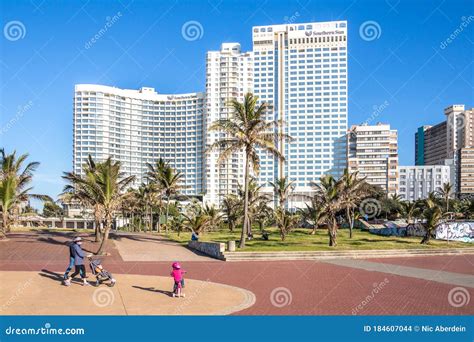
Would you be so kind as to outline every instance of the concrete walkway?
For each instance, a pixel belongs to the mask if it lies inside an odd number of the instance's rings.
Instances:
[[[474,277],[473,275],[434,270],[397,265],[385,263],[351,259],[334,259],[323,261],[323,262],[335,265],[365,270],[385,273],[408,277],[437,282],[447,284],[474,288]]]
[[[162,261],[219,261],[217,260],[191,250],[178,243],[166,239],[160,236],[147,234],[122,233],[115,233],[112,237],[119,253],[124,261],[145,261],[149,262]]]
[[[186,298],[173,298],[170,292],[172,288],[172,278],[166,277],[122,274],[116,275],[117,283],[112,289],[104,284],[98,287],[88,286],[83,286],[78,282],[68,287],[61,285],[60,274],[47,271],[39,272],[24,272],[0,271],[0,315],[226,315],[249,308],[255,303],[255,296],[252,292],[232,286],[205,281],[186,279]]]

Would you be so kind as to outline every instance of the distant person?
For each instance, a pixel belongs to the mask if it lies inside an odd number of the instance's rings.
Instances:
[[[84,259],[86,256],[85,252],[83,251],[81,246],[82,244],[82,239],[78,236],[74,241],[73,248],[73,252],[75,268],[75,271],[71,276],[66,285],[69,286],[72,279],[79,274],[83,281],[83,286],[87,286],[91,285],[87,282],[87,277],[85,268],[84,263]]]
[[[173,292],[173,297],[185,297],[185,295],[182,289],[184,288],[184,275],[187,271],[182,270],[180,265],[179,262],[175,262],[172,264],[172,268],[171,277],[172,275],[174,281]]]
[[[68,286],[68,284],[70,285],[69,281],[68,283],[69,278],[69,274],[74,266],[75,262],[73,247],[74,244],[76,239],[75,239],[68,242],[69,252],[69,264],[63,276],[63,283]]]
[[[198,241],[199,239],[199,233],[193,231],[192,233],[191,240],[194,241]]]

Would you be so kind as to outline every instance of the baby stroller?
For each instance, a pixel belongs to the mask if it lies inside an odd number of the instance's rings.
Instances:
[[[90,255],[89,258],[89,263],[91,270],[92,274],[96,277],[96,282],[93,286],[98,286],[105,281],[109,280],[110,282],[107,286],[112,287],[115,285],[116,281],[113,277],[111,273],[104,269],[102,265],[101,264],[101,260],[99,259],[93,259]]]

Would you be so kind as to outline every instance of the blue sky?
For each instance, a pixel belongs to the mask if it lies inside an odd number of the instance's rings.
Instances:
[[[74,83],[97,83],[126,88],[153,87],[160,93],[203,91],[205,86],[205,53],[209,50],[218,50],[222,42],[240,42],[244,50],[251,50],[251,26],[274,24],[338,20],[348,20],[349,82],[349,124],[360,123],[372,117],[372,123],[379,121],[389,123],[399,131],[400,164],[414,164],[414,132],[420,125],[437,123],[443,120],[443,108],[453,103],[474,106],[473,52],[474,36],[474,1],[427,1],[415,0],[367,1],[363,0],[335,1],[308,0],[292,1],[223,1],[219,0],[199,1],[64,1],[32,0],[28,1],[2,1],[0,7],[1,31],[0,42],[0,144],[9,151],[28,152],[33,160],[42,162],[34,179],[35,192],[56,196],[62,189],[61,173],[72,168],[72,102]],[[183,38],[182,26],[189,21],[197,21],[202,27],[202,37],[192,41]],[[376,28],[376,36],[360,34],[360,28],[368,25]],[[95,43],[89,42],[109,21],[110,25]]]

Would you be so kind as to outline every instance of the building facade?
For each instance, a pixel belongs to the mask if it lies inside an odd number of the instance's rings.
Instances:
[[[220,51],[211,51],[207,53],[206,60],[206,113],[205,117],[206,125],[206,143],[207,147],[226,136],[223,132],[209,131],[209,127],[217,120],[229,118],[232,113],[230,102],[233,98],[242,102],[245,94],[252,91],[253,85],[253,61],[251,52],[241,52],[240,43],[223,43]],[[239,185],[244,183],[244,164],[245,160],[243,152],[233,154],[229,159],[218,165],[219,151],[214,151],[207,154],[206,163],[206,191],[205,202],[220,205],[221,201],[227,194],[236,193]]]
[[[447,123],[445,121],[434,126],[423,126],[419,128],[415,134],[415,165],[435,165],[444,164],[444,160],[448,158],[447,135]]]
[[[281,140],[277,142],[278,148],[286,159],[285,164],[265,153],[260,154],[261,164],[259,180],[264,192],[273,193],[268,183],[284,176],[295,184],[294,195],[288,206],[301,206],[305,195],[312,193],[311,182],[318,182],[320,177],[329,173],[336,177],[340,176],[346,166],[345,151],[345,133],[347,129],[348,69],[347,62],[347,21],[342,21],[264,26],[253,27],[254,81],[254,92],[262,102],[266,102],[269,108],[265,119],[279,122],[281,132],[288,134],[295,140],[290,143]]]
[[[451,181],[451,168],[446,165],[427,165],[423,166],[399,166],[399,191],[398,193],[403,200],[414,201],[427,198],[430,192],[439,192],[442,188],[443,184]]]
[[[347,159],[349,172],[358,172],[359,177],[364,177],[369,184],[376,185],[389,194],[394,194],[398,193],[398,144],[397,131],[391,129],[389,124],[380,124],[374,125],[353,125],[348,132],[347,137]]]
[[[89,154],[96,160],[104,160],[110,156],[121,163],[123,172],[136,177],[134,187],[145,181],[145,174],[147,170],[147,162],[152,164],[160,157],[166,160],[175,168],[184,174],[184,194],[191,196],[201,196],[204,191],[204,146],[203,142],[205,97],[203,93],[195,93],[175,95],[157,94],[153,88],[142,88],[138,90],[121,89],[102,85],[80,84],[75,87],[74,99],[73,134],[73,171],[80,174]]]
[[[458,150],[458,156],[457,161],[458,165],[457,170],[458,174],[457,181],[457,186],[456,188],[459,198],[468,198],[472,199],[474,196],[474,147],[464,147]]]
[[[474,147],[474,109],[465,109],[465,105],[460,104],[456,105],[452,105],[444,109],[446,120],[434,126],[424,126],[419,128],[415,134],[415,165],[449,165],[451,168],[451,178],[450,183],[454,186],[460,197],[470,193],[470,148]]]

